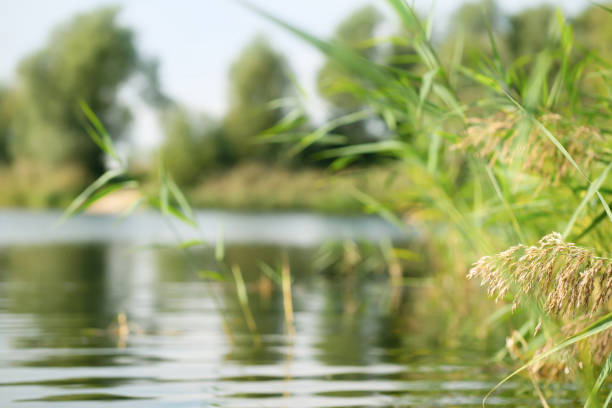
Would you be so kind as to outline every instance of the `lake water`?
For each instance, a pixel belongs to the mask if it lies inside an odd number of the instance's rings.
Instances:
[[[200,229],[195,232],[182,228],[169,228],[159,217],[144,212],[122,222],[103,216],[80,216],[59,227],[52,227],[59,214],[12,212],[0,212],[0,407],[317,407],[480,406],[483,396],[507,371],[487,363],[494,350],[476,341],[447,348],[433,334],[417,329],[425,324],[435,327],[435,322],[414,322],[413,312],[424,270],[407,265],[405,285],[391,287],[385,270],[364,266],[351,270],[356,254],[351,240],[393,241],[406,247],[418,237],[373,217],[327,217],[310,214],[256,215],[207,212],[198,214]],[[517,377],[488,401],[490,406],[535,406],[539,404],[526,380]],[[293,323],[286,319],[287,299],[273,272],[263,273],[261,262],[274,266],[284,264],[290,265]],[[178,234],[181,240],[198,238],[211,243],[223,237],[226,268],[216,261],[214,245],[179,250],[171,247]],[[552,399],[554,405],[574,406],[575,402],[567,391],[559,391]],[[198,273],[202,271],[217,271],[225,279],[204,281]],[[247,288],[243,300],[236,278],[237,269]]]

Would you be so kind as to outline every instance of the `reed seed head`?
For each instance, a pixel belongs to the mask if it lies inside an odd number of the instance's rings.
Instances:
[[[545,311],[550,315],[560,317],[571,317],[586,313],[590,316],[607,305],[612,294],[612,259],[599,257],[590,249],[564,242],[560,234],[554,232],[545,236],[534,246],[517,245],[493,256],[486,256],[478,260],[469,271],[468,278],[480,278],[483,286],[487,287],[490,296],[495,296],[496,300],[503,299],[511,288],[515,289],[515,305],[527,296],[540,301]]]
[[[520,161],[521,171],[548,177],[556,184],[569,175],[573,168],[571,164],[555,146],[543,135],[541,130],[535,126],[524,127],[528,122],[521,122],[522,115],[514,110],[507,110],[482,118],[468,118],[465,137],[453,147],[460,150],[471,150],[491,163],[500,162],[507,165]],[[605,145],[605,141],[597,129],[591,126],[578,126],[573,123],[567,123],[560,115],[549,113],[538,116],[538,121],[553,132],[569,153],[582,168],[588,168],[592,161],[598,158],[597,152],[602,151],[597,146]]]

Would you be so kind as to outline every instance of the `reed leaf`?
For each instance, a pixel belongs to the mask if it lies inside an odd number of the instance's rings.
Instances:
[[[499,382],[487,393],[482,402],[482,406],[485,407],[487,399],[506,382],[532,365],[547,358],[556,353],[582,340],[586,339],[612,327],[612,313],[609,313],[599,319],[581,331],[567,338],[567,339],[543,353],[539,354],[507,376]]]

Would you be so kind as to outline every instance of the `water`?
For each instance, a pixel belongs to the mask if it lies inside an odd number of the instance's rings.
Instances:
[[[476,342],[445,349],[413,317],[419,285],[391,289],[385,274],[366,270],[347,272],[343,258],[320,271],[321,260],[333,258],[338,251],[329,246],[326,259],[319,248],[324,241],[360,237],[410,240],[388,224],[371,218],[338,218],[299,214],[270,219],[269,229],[264,229],[258,216],[200,213],[201,221],[222,220],[227,264],[239,265],[248,289],[248,308],[240,302],[231,272],[226,271],[227,281],[203,282],[197,270],[220,270],[214,259],[214,247],[191,248],[187,255],[180,250],[144,245],[171,240],[163,223],[152,215],[140,215],[138,220],[112,230],[109,218],[84,216],[64,225],[61,234],[48,229],[57,214],[8,213],[0,216],[0,339],[0,407],[78,406],[149,407],[320,407],[480,406],[483,396],[506,372],[486,362],[493,351]],[[272,265],[288,258],[292,275],[293,329],[286,323],[282,290],[259,269],[260,260]],[[538,404],[527,381],[518,378],[489,400],[491,406],[534,406]],[[574,406],[575,402],[568,391],[560,390],[551,401],[558,405]],[[120,314],[127,316],[127,324],[116,323]],[[407,270],[408,275],[420,276],[423,271]],[[208,232],[207,241],[216,238]]]

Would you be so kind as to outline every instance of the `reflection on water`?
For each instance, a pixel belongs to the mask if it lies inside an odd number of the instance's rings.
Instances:
[[[226,249],[227,263],[239,265],[248,290],[248,304],[256,332],[247,323],[232,280],[204,283],[197,275],[198,269],[216,269],[213,248],[191,250],[188,258],[182,251],[165,249],[136,250],[128,245],[113,242],[104,244],[5,247],[0,250],[0,407],[38,407],[72,401],[70,406],[97,407],[101,402],[116,407],[229,407],[480,406],[482,397],[504,373],[487,367],[485,358],[491,354],[476,343],[452,350],[436,348],[408,325],[416,288],[401,288],[400,302],[394,304],[385,274],[316,273],[312,265],[317,253],[316,248],[255,245],[231,245]],[[277,266],[285,255],[291,267],[296,337],[288,337],[281,288],[258,267],[262,261]],[[490,400],[491,406],[535,406],[537,402],[527,383],[518,378]],[[571,407],[574,401],[561,389],[551,402]],[[127,315],[124,332],[116,321],[119,312]]]

